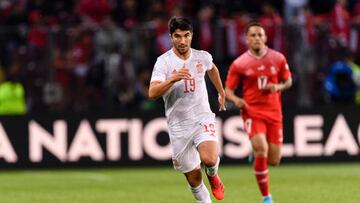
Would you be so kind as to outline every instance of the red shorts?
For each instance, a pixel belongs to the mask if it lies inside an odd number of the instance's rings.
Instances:
[[[245,129],[250,138],[255,135],[258,134],[265,134],[268,142],[270,143],[277,144],[282,144],[283,142],[283,127],[282,122],[269,121],[268,119],[251,118],[251,117],[243,115],[244,122],[245,126]]]

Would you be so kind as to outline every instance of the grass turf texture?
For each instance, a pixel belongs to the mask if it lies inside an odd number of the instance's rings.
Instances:
[[[58,203],[126,203],[188,203],[195,202],[182,174],[175,171],[170,166],[161,168],[131,168],[74,170],[4,171],[0,171],[0,203],[47,203],[51,202]],[[351,164],[331,164],[285,165],[275,168],[270,168],[272,194],[276,203],[360,203],[360,162]],[[226,188],[226,194],[223,203],[261,203],[261,198],[255,182],[252,169],[249,165],[240,165],[238,166],[221,166],[220,173]],[[206,184],[208,184],[204,175]]]

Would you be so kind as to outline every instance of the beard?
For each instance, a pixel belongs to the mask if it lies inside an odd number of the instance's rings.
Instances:
[[[252,49],[254,50],[253,51],[256,53],[260,53],[260,51],[261,49],[257,47]]]
[[[182,55],[186,54],[189,50],[189,47],[187,46],[181,45],[177,45],[179,46],[175,46],[176,50]]]
[[[260,54],[261,50],[262,52],[263,46],[261,45],[256,45],[251,47],[250,47],[253,52],[257,54]]]

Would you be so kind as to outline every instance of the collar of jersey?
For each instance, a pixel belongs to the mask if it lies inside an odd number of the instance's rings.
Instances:
[[[268,48],[269,47],[265,46],[265,50],[263,54],[261,56],[257,56],[250,52],[252,51],[248,50],[248,54],[253,57],[257,59],[260,59],[266,56],[268,52]]]
[[[173,48],[171,48],[172,55],[173,54],[174,54],[176,59],[182,62],[186,62],[190,61],[193,55],[193,51],[191,47],[190,49],[190,53],[191,52],[189,57],[185,60],[182,59],[177,56],[173,50]]]

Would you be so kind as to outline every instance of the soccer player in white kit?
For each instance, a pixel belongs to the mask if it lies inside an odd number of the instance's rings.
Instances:
[[[198,203],[211,203],[210,195],[202,180],[201,173],[201,161],[205,166],[207,176],[211,187],[212,193],[217,200],[222,200],[224,197],[224,187],[217,173],[220,159],[219,154],[218,139],[215,133],[215,115],[210,108],[206,86],[205,77],[206,72],[218,92],[218,99],[221,112],[225,110],[225,92],[220,77],[218,69],[212,61],[212,57],[208,52],[192,49],[191,44],[193,33],[192,23],[188,19],[180,17],[173,17],[169,22],[169,26],[170,36],[173,46],[170,50],[158,57],[153,70],[149,90],[149,99],[156,99],[162,96],[165,104],[165,109],[169,132],[170,141],[172,146],[172,156],[174,167],[185,175],[190,187],[190,189]]]

